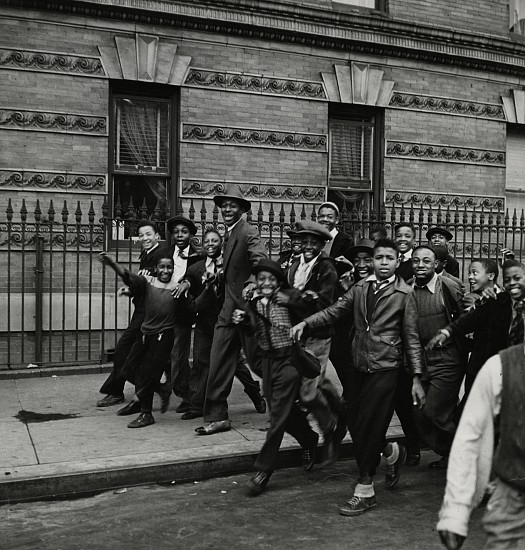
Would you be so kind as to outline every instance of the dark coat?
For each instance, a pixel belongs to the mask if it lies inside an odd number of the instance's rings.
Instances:
[[[231,319],[234,309],[238,308],[243,309],[244,303],[242,296],[243,289],[251,274],[251,268],[259,263],[261,259],[268,257],[258,231],[242,218],[231,232],[223,254],[223,264],[225,287],[225,296],[223,306],[219,316],[218,323],[222,326],[232,325]]]
[[[202,278],[206,270],[206,257],[195,263],[188,268],[185,277],[191,283],[188,299],[188,308],[193,311],[196,316],[196,326],[207,333],[212,334],[224,301],[224,289],[222,283],[216,293],[214,285],[203,285]]]
[[[353,245],[353,240],[351,236],[339,230],[336,236],[333,241],[330,251],[330,257],[335,258],[342,255],[351,261],[353,261],[353,259],[349,257],[349,252]]]
[[[488,359],[503,349],[509,347],[509,331],[512,320],[512,301],[508,293],[502,292],[497,295],[496,299],[490,299],[470,310],[447,326],[446,330],[453,336],[473,333],[473,342],[472,351],[468,363],[468,372],[477,373]]]
[[[414,277],[414,272],[412,263],[411,259],[406,260],[408,261],[401,262],[399,266],[396,270],[396,274],[400,277],[406,282],[410,281]]]
[[[395,281],[385,289],[376,304],[369,324],[367,320],[367,297],[372,281],[362,280],[357,283],[332,305],[326,309],[305,319],[308,326],[312,328],[331,325],[335,321],[344,317],[353,315],[354,319],[355,334],[352,345],[353,364],[356,369],[363,372],[373,372],[384,371],[403,367],[403,350],[407,355],[410,363],[417,359],[417,355],[420,351],[419,337],[416,331],[409,329],[404,322],[407,300],[413,291],[401,278],[396,277]]]
[[[332,304],[337,298],[337,274],[333,260],[322,251],[321,254],[312,268],[309,277],[303,290],[294,289],[293,286],[295,275],[300,262],[299,260],[293,263],[286,275],[288,285],[291,289],[289,307],[294,323],[302,321],[305,317],[322,310]],[[333,327],[329,326],[315,331],[310,335],[320,338],[327,338],[331,336]],[[311,299],[305,292],[310,291],[317,293],[317,299]]]
[[[446,261],[445,271],[455,277],[459,278],[459,262],[453,257],[449,254],[448,253],[448,257]]]

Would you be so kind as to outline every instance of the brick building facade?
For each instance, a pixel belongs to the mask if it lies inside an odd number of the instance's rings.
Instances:
[[[49,221],[48,207],[52,199],[58,221],[66,199],[71,220],[79,202],[84,220],[91,206],[98,221],[105,201],[110,216],[123,217],[132,210],[152,217],[160,209],[191,211],[197,220],[212,220],[212,196],[237,185],[267,220],[270,210],[288,220],[291,212],[311,211],[327,197],[345,207],[377,212],[381,205],[524,207],[525,132],[525,41],[523,35],[525,4],[522,0],[481,0],[422,2],[415,0],[101,0],[71,1],[5,0],[0,20],[0,211],[6,210],[9,198],[15,214],[25,205],[32,214],[38,198],[44,222]],[[24,316],[31,325],[33,303],[29,297],[20,305],[13,276],[8,290],[6,276],[22,268],[22,260],[11,252],[9,271],[5,267],[6,232],[1,228],[2,296],[11,295],[11,308],[20,312],[8,328],[4,319],[0,331],[24,332]],[[91,273],[81,292],[92,294],[100,279],[100,269],[80,254],[81,271]],[[62,285],[49,282],[49,303],[58,291],[63,309],[72,282]],[[56,264],[78,263],[78,252],[73,245]],[[66,327],[45,310],[49,330]],[[128,238],[118,231],[106,236],[111,241]],[[269,248],[281,246],[278,238]],[[105,313],[113,311],[109,300]],[[99,321],[89,327],[101,329]]]

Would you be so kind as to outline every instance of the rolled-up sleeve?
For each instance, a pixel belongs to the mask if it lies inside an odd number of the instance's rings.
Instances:
[[[476,378],[460,420],[450,454],[447,475],[447,482],[444,499],[439,515],[438,530],[451,532],[467,537],[469,517],[473,509],[481,502],[488,484],[492,465],[494,442],[494,418],[499,414],[502,388],[502,369],[500,355],[495,355],[487,361]]]

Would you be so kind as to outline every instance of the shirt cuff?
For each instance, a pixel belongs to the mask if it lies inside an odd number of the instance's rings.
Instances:
[[[446,508],[444,507],[440,510],[439,521],[436,527],[437,531],[448,531],[464,537],[468,536],[468,526],[470,515],[470,510],[467,506],[459,504],[449,504]]]
[[[445,328],[446,329],[441,329],[439,332],[443,334],[449,338],[451,337],[451,333]]]

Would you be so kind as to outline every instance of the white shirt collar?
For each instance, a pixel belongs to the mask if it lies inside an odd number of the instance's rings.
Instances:
[[[409,250],[403,253],[400,253],[400,255],[403,254],[404,256],[404,261],[407,261],[412,258],[413,249],[411,247]]]
[[[231,234],[231,232],[236,225],[240,222],[242,218],[241,218],[235,222],[232,226],[225,226],[225,233],[227,232]]]
[[[206,259],[205,266],[207,267],[211,265],[213,262],[216,265],[221,263],[222,255],[217,256],[219,257],[214,258],[210,257],[206,257]]]
[[[339,231],[338,230],[335,226],[330,232],[330,234],[332,237],[332,242],[334,238],[335,238]]]
[[[394,282],[396,278],[396,276],[395,274],[385,280],[382,280],[381,283],[383,283],[388,282],[389,284]],[[371,282],[378,281],[378,280],[375,274],[371,274],[370,276],[366,278],[366,281],[373,281]]]
[[[321,255],[321,253],[320,253],[314,258],[308,262],[307,263],[304,257],[304,253],[301,253],[300,258],[300,263],[304,265],[313,266],[314,264]]]
[[[432,279],[426,284],[421,287],[417,286],[415,278],[412,287],[423,288],[427,287],[429,291],[433,294],[435,293],[435,289],[439,274],[435,273]]]
[[[149,254],[156,249],[159,245],[157,242],[153,247],[149,249],[144,251],[146,253],[144,254]]]
[[[183,249],[180,249],[176,244],[175,247],[174,254],[175,252],[177,256],[180,256],[182,254],[186,256],[188,256],[190,251],[190,245]]]

